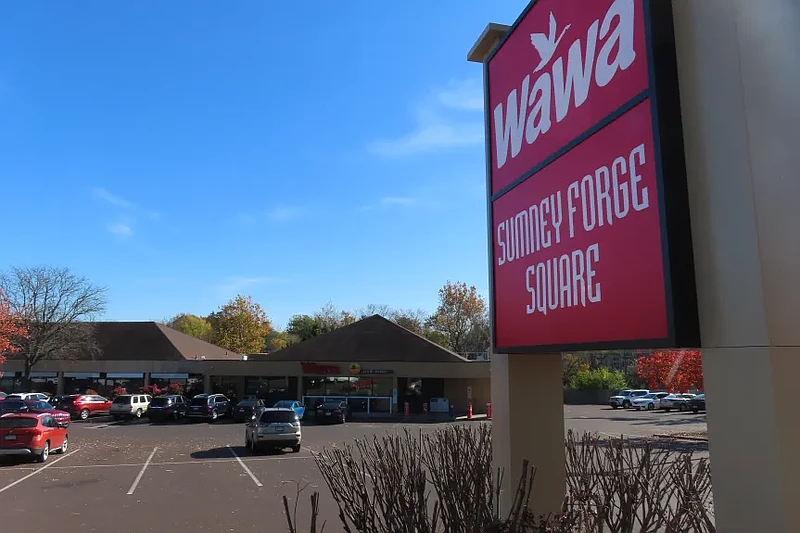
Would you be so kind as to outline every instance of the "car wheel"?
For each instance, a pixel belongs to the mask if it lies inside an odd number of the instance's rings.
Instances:
[[[180,418],[180,413],[177,411],[173,411],[172,415],[172,419],[176,421]]]
[[[627,400],[624,400],[622,406],[624,408],[630,408],[631,406],[631,402]]]
[[[699,413],[699,409],[695,409],[691,410],[696,414]]]
[[[647,410],[654,410],[655,407],[653,403],[649,403],[647,406]]]
[[[662,409],[666,412],[670,412],[671,410],[671,408],[666,407]]]
[[[293,453],[298,453],[300,450],[302,445],[298,444],[294,446],[293,445],[291,449]]]
[[[58,454],[65,454],[68,448],[68,438],[66,435],[60,449],[54,452]]]
[[[215,410],[213,410],[211,414],[211,419],[212,421],[216,421],[218,418],[218,412]]]
[[[141,417],[143,413],[141,409],[137,409],[136,413],[135,411],[135,416],[137,419]]]
[[[681,404],[678,406],[678,410],[681,412],[685,411],[686,408],[687,407]]]
[[[83,409],[82,411],[81,409],[79,416],[81,420],[86,420],[89,418],[90,414],[89,410],[87,409]]]
[[[42,463],[46,461],[49,456],[50,448],[49,442],[45,442],[43,449],[42,449],[41,453],[36,456],[36,461]]]

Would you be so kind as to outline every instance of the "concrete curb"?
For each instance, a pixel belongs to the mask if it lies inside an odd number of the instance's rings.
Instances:
[[[664,434],[654,434],[653,436],[656,438],[691,441],[698,442],[708,442],[708,438],[696,437],[681,436]]]

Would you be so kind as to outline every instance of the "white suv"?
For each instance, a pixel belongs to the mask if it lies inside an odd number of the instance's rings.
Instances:
[[[6,399],[16,399],[25,401],[28,400],[44,401],[48,401],[49,397],[48,395],[41,393],[15,393],[17,394],[8,395]]]
[[[122,395],[118,396],[114,399],[110,408],[110,414],[116,419],[132,416],[139,419],[147,410],[150,403],[151,397],[145,394],[134,394],[132,395]]]
[[[629,408],[633,405],[633,400],[650,393],[650,391],[645,389],[626,389],[620,391],[609,399],[609,405],[616,410],[618,407]]]

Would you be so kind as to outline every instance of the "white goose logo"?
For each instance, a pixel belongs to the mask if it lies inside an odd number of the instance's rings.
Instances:
[[[567,24],[562,31],[560,35],[556,39],[557,25],[556,20],[552,12],[550,12],[549,35],[541,33],[532,33],[530,36],[532,44],[539,54],[541,58],[540,62],[533,72],[537,72],[546,66],[553,56],[560,42],[571,25]]]

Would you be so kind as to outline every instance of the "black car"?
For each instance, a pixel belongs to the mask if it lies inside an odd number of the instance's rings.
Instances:
[[[350,416],[350,407],[346,401],[334,401],[330,402],[326,402],[316,408],[316,423],[332,423],[336,422],[341,423],[345,423],[347,418]]]
[[[215,421],[221,417],[228,416],[231,411],[231,403],[227,397],[221,394],[200,394],[193,397],[190,402],[188,407],[187,414],[188,418],[197,418]]]
[[[699,394],[693,398],[689,402],[689,408],[695,413],[699,413],[697,412],[706,410],[705,393]]]
[[[11,413],[24,413],[29,411],[29,407],[25,401],[16,399],[6,399],[0,403],[0,415]]]
[[[233,410],[233,419],[237,422],[249,421],[259,408],[265,407],[263,400],[257,399],[245,399],[236,405]]]
[[[177,420],[187,415],[189,402],[183,395],[168,395],[157,397],[152,399],[145,414],[153,422],[163,421],[168,419]]]

